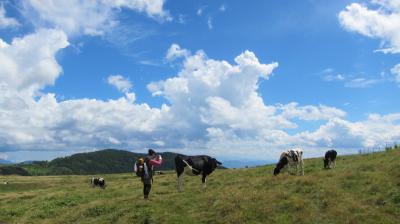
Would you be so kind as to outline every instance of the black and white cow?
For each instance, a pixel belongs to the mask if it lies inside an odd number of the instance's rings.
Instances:
[[[303,157],[303,150],[299,148],[293,148],[295,149],[290,149],[286,151],[281,154],[280,159],[276,166],[274,170],[274,174],[275,176],[279,174],[281,170],[287,166],[288,164],[289,170],[289,174],[293,174],[292,170],[295,169],[295,173],[296,175],[300,172],[301,175],[304,175],[304,165],[302,155]]]
[[[193,156],[177,155],[175,158],[175,166],[178,179],[178,190],[182,192],[183,184],[183,177],[185,173],[190,176],[202,175],[202,180],[204,190],[206,185],[206,177],[212,173],[218,166],[222,164],[222,163],[218,161],[214,158],[205,155]]]
[[[104,178],[100,177],[98,178],[92,177],[90,181],[92,187],[100,186],[98,187],[105,189],[105,187],[106,187]]]
[[[332,149],[333,150],[328,150],[325,154],[325,158],[323,159],[324,167],[325,169],[329,169],[332,168],[332,164],[334,169],[336,166],[336,161],[337,153],[336,151]]]

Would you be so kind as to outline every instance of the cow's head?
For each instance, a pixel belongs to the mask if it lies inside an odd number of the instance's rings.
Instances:
[[[285,156],[281,158],[277,164],[275,168],[273,173],[275,176],[279,174],[281,170],[282,169],[288,164],[288,160],[286,156]]]
[[[274,173],[274,176],[278,175],[280,173],[280,169],[277,167],[275,167],[274,170],[273,175]]]

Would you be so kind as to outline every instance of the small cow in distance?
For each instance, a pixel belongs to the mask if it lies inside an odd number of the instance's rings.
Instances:
[[[337,167],[336,166],[336,161],[337,153],[336,151],[332,149],[333,150],[328,150],[325,154],[325,158],[323,159],[324,167],[325,169],[329,169]]]
[[[104,178],[100,177],[98,178],[92,177],[90,181],[92,187],[94,187],[98,186],[103,189],[105,189],[105,187],[106,187]]]
[[[202,175],[203,190],[206,188],[206,177],[212,173],[218,166],[222,164],[222,163],[218,161],[214,158],[205,155],[193,156],[177,155],[175,158],[175,167],[178,179],[178,191],[182,191],[183,185],[183,177],[185,173],[190,176]]]
[[[293,148],[295,149],[290,149],[286,151],[281,154],[280,159],[276,166],[274,170],[274,174],[275,176],[279,174],[282,169],[288,165],[289,169],[289,174],[292,174],[292,170],[294,167],[296,174],[295,172],[296,175],[300,172],[301,175],[304,175],[304,170],[303,157],[302,159],[303,154],[303,150],[299,148]]]

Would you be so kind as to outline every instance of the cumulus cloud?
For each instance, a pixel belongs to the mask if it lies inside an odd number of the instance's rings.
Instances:
[[[346,113],[346,112],[336,108],[323,105],[315,106],[310,105],[306,106],[299,106],[298,103],[293,102],[285,105],[278,105],[279,110],[281,110],[282,116],[289,119],[296,118],[303,120],[309,120],[307,121],[318,120],[329,120],[334,118],[338,118],[345,117]]]
[[[42,86],[51,85],[61,72],[54,58],[54,54],[68,44],[63,32],[55,30],[42,30],[36,33],[15,40],[10,44],[1,41],[1,63],[10,63],[14,66],[1,66],[0,105],[0,151],[6,154],[8,150],[61,150],[82,151],[94,148],[115,147],[129,149],[141,149],[148,147],[191,154],[202,153],[227,157],[242,157],[251,158],[262,155],[264,159],[279,155],[281,150],[294,146],[300,146],[306,148],[307,156],[318,155],[328,147],[341,147],[349,151],[386,142],[400,139],[400,114],[380,115],[376,114],[370,115],[365,121],[352,122],[345,120],[346,112],[336,108],[323,105],[300,105],[296,103],[269,105],[264,102],[258,91],[260,79],[267,80],[278,66],[276,62],[266,64],[259,61],[253,52],[245,51],[237,56],[232,63],[222,60],[209,59],[203,50],[186,56],[178,73],[172,77],[148,84],[148,88],[154,96],[164,98],[168,104],[157,107],[152,107],[145,103],[135,102],[135,93],[130,92],[131,85],[124,77],[116,75],[109,77],[108,81],[126,94],[115,100],[82,99],[58,100],[55,94],[40,92]],[[322,121],[322,125],[314,131],[298,132],[299,121],[304,122]],[[35,67],[44,57],[52,69],[48,71]],[[31,77],[22,84],[14,78],[8,78],[7,74],[18,74],[22,77]],[[22,46],[36,48],[31,51],[21,51]],[[39,57],[31,57],[32,52],[40,52]],[[27,90],[34,89],[35,94],[24,94]],[[10,52],[18,53],[18,61]],[[36,75],[32,77],[28,76],[34,71]],[[30,44],[33,39],[39,44]],[[45,48],[40,43],[49,44]],[[19,69],[25,64],[27,69]],[[50,77],[42,78],[44,73]],[[288,134],[291,129],[293,134]]]
[[[6,17],[6,11],[3,4],[0,3],[0,28],[2,28],[15,27],[20,25],[18,21],[16,19],[12,18]]]
[[[341,148],[358,148],[382,146],[387,142],[392,142],[398,140],[400,137],[400,126],[398,122],[400,121],[400,113],[382,116],[378,114],[371,114],[365,121],[351,122],[338,118],[333,119],[323,125],[317,130],[314,132],[304,132],[297,135],[297,137],[301,137],[308,144],[331,146]]]
[[[112,75],[108,76],[107,80],[109,84],[114,86],[115,87],[120,91],[124,93],[128,93],[132,87],[132,86],[131,82],[127,79],[120,75]]]
[[[380,120],[373,123],[369,120],[361,122],[362,128],[356,129],[358,123],[345,120],[346,112],[337,108],[324,105],[315,106],[311,105],[302,106],[295,102],[287,104],[266,105],[257,92],[259,80],[263,78],[268,79],[273,70],[277,67],[278,63],[264,64],[260,63],[254,53],[247,51],[236,57],[234,66],[228,62],[208,59],[204,52],[199,51],[185,59],[182,70],[175,76],[171,78],[152,83],[148,86],[154,95],[165,97],[171,105],[170,112],[171,120],[179,120],[180,128],[188,135],[193,134],[193,139],[202,140],[203,144],[195,140],[195,146],[214,153],[219,152],[228,152],[237,156],[244,156],[258,153],[275,154],[287,147],[302,146],[314,151],[314,156],[329,147],[342,147],[348,150],[355,150],[359,147],[365,147],[391,140],[398,139],[399,135],[393,135],[383,129],[371,141],[371,134],[375,124],[390,127],[397,127],[394,120],[387,122]],[[312,121],[325,121],[322,126],[313,132],[303,132],[291,135],[286,132],[287,129],[295,129],[299,126],[293,120]],[[194,143],[186,140],[185,145]],[[190,129],[196,127],[194,131]],[[371,130],[368,132],[361,130]]]
[[[398,0],[375,0],[370,2],[378,8],[374,9],[371,9],[364,5],[357,3],[353,3],[347,6],[346,9],[339,13],[339,21],[344,28],[350,31],[357,32],[363,35],[374,38],[378,38],[382,40],[383,49],[380,51],[387,53],[400,53],[400,5]]]
[[[159,121],[162,109],[153,109],[145,104],[136,104],[126,97],[115,100],[104,101],[92,99],[66,100],[61,102],[57,101],[54,94],[44,94],[37,100],[22,97],[18,99],[24,102],[24,106],[18,108],[18,114],[10,113],[11,109],[2,107],[1,114],[3,119],[0,121],[1,131],[0,129],[1,148],[8,146],[13,149],[20,150],[57,150],[70,148],[70,150],[97,147],[104,147],[113,145],[145,147],[142,142],[148,143],[152,141],[153,136],[145,134],[154,131]],[[1,96],[0,101],[4,101]]]
[[[169,61],[171,61],[175,59],[183,57],[185,58],[189,56],[191,54],[189,50],[185,49],[182,49],[179,45],[174,43],[174,44],[171,45],[166,54],[165,58]]]
[[[16,38],[9,44],[0,39],[0,83],[18,91],[27,91],[31,94],[47,85],[52,85],[60,74],[62,70],[61,66],[56,61],[55,55],[59,50],[68,46],[68,42],[65,33],[59,30],[45,29],[41,29],[35,33],[27,35],[22,38]]]
[[[29,0],[24,3],[24,13],[30,18],[37,18],[31,21],[34,21],[36,26],[41,27],[49,25],[53,28],[61,29],[70,35],[73,34],[102,35],[118,24],[115,13],[123,8],[145,13],[152,18],[163,21],[172,19],[168,11],[163,10],[164,0],[120,0],[116,1],[110,0],[91,1],[71,0],[67,1],[47,0],[42,1],[36,0]]]

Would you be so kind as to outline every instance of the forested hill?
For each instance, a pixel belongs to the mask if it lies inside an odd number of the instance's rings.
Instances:
[[[135,153],[122,150],[108,149],[85,153],[80,153],[65,157],[57,158],[51,161],[35,161],[30,164],[20,164],[4,166],[0,166],[0,175],[14,174],[25,175],[65,175],[74,174],[78,175],[83,174],[94,174],[117,173],[122,173],[133,172],[133,165],[137,159],[146,155],[147,154]],[[166,152],[161,154],[163,158],[163,165],[156,169],[161,170],[169,170],[174,169],[174,161],[175,153]]]

